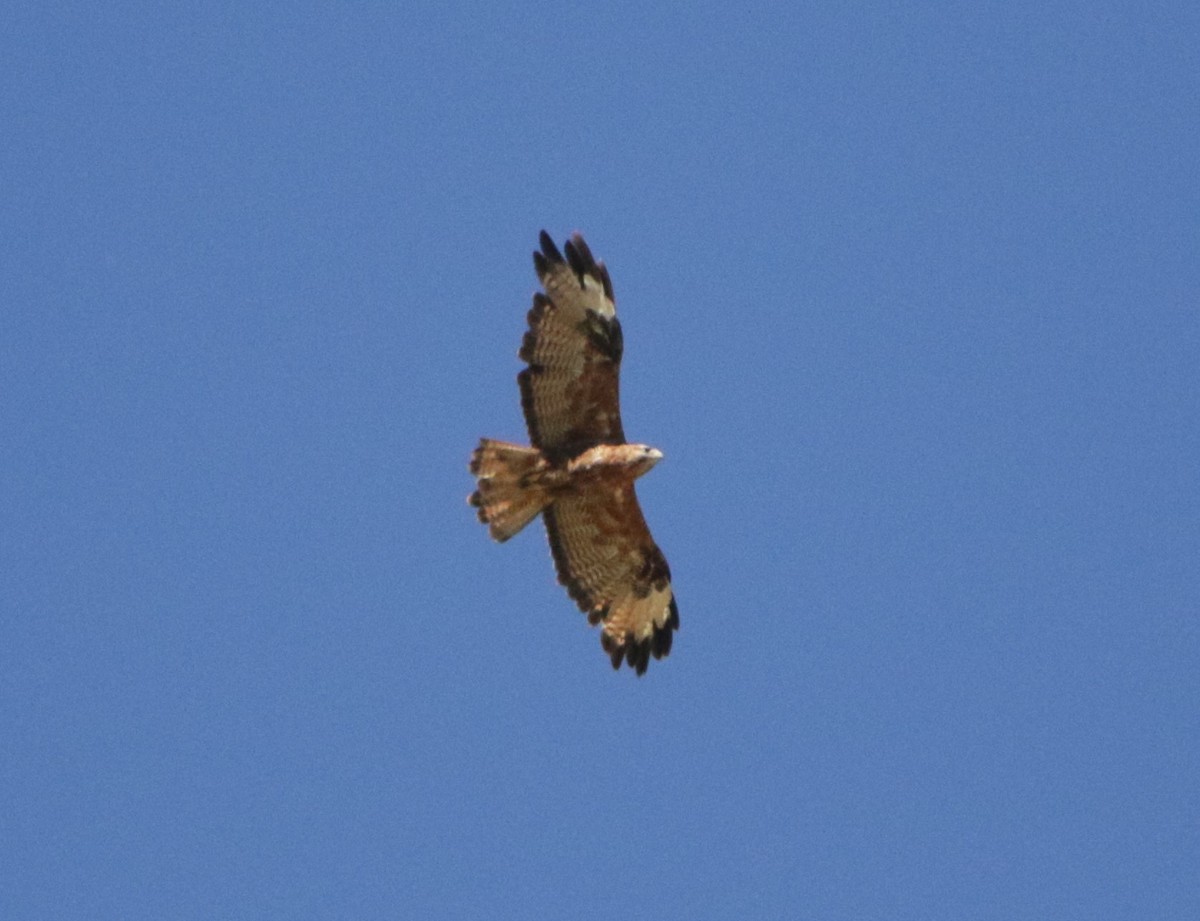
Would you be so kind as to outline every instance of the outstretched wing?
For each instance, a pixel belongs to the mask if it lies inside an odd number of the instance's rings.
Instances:
[[[541,251],[533,254],[535,267],[545,291],[535,295],[519,357],[529,365],[518,376],[524,414],[532,443],[553,462],[562,462],[597,444],[619,444],[625,441],[619,413],[618,374],[622,351],[622,331],[616,316],[611,282],[604,264],[595,260],[580,234],[576,234],[565,244],[565,260],[545,230],[540,233]]]
[[[640,675],[644,673],[651,655],[661,659],[669,653],[679,617],[667,562],[652,538],[636,498],[632,482],[626,482],[616,489],[602,482],[562,496],[545,510],[544,518],[559,579],[593,624],[602,624],[601,643],[616,670],[624,659]]]

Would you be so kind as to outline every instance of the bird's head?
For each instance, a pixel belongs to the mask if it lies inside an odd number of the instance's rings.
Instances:
[[[635,477],[640,477],[650,470],[663,456],[661,451],[647,445],[632,445],[633,450],[629,461],[635,472]]]

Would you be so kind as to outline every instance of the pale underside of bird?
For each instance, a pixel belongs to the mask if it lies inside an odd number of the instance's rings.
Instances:
[[[531,447],[483,438],[471,457],[470,470],[479,483],[469,500],[495,540],[505,542],[541,513],[558,577],[591,624],[601,626],[601,643],[615,670],[624,661],[641,676],[651,658],[667,656],[680,621],[667,562],[651,536],[636,497],[633,481],[653,467],[663,455],[647,445],[626,443],[620,417],[618,383],[623,344],[609,273],[577,233],[564,246],[565,258],[544,230],[533,262],[544,290],[535,294],[519,356],[528,366],[517,376]]]

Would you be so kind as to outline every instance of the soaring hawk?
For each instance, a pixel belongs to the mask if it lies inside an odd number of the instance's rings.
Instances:
[[[667,656],[680,621],[667,562],[652,538],[636,498],[633,481],[651,469],[663,454],[650,446],[626,443],[619,412],[618,379],[623,343],[608,271],[577,233],[565,245],[565,258],[544,230],[533,262],[545,292],[535,294],[519,356],[528,365],[517,377],[532,448],[484,438],[472,455],[469,469],[478,479],[478,489],[468,498],[494,539],[505,542],[539,514],[543,516],[558,577],[592,624],[601,624],[601,643],[615,670],[625,661],[641,676],[651,659]]]

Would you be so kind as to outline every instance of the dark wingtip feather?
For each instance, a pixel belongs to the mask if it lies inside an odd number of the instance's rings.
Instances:
[[[680,622],[677,604],[673,594],[669,607],[669,614],[663,626],[656,629],[652,638],[652,654],[659,659],[666,657],[669,653],[672,647],[674,631],[678,630]]]
[[[547,261],[560,263],[564,261],[562,255],[550,235],[543,228],[539,235],[539,242],[541,249],[541,253]]]
[[[652,638],[652,653],[656,659],[661,659],[668,655],[671,649],[673,634],[669,626],[655,631]]]
[[[566,260],[579,279],[582,286],[584,276],[589,275],[598,278],[600,274],[593,256],[588,246],[580,234],[575,233],[565,245]]]
[[[542,230],[539,236],[541,251],[534,251],[532,255],[535,268],[539,280],[544,280],[549,270],[550,263],[563,263],[563,257],[546,231]]]
[[[618,670],[625,654],[625,647],[608,634],[602,632],[600,637],[602,649],[609,656],[611,664],[614,670]]]
[[[604,291],[606,296],[609,301],[615,304],[615,298],[608,270],[603,261],[596,262],[596,267],[600,276]]]
[[[631,643],[626,654],[626,658],[630,666],[639,677],[645,673],[648,665],[648,646],[644,643]]]

